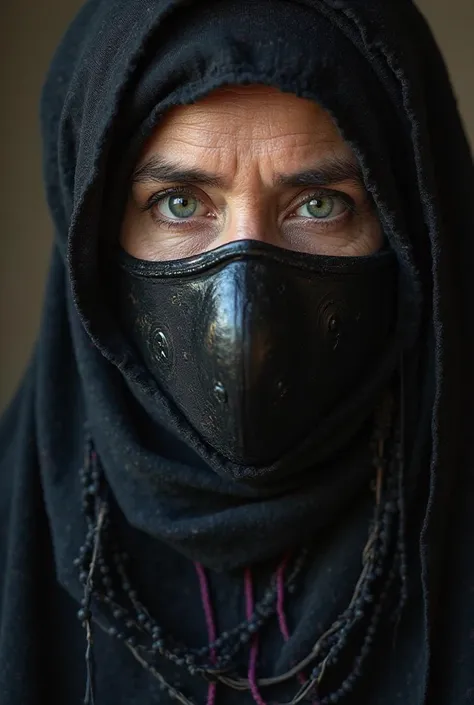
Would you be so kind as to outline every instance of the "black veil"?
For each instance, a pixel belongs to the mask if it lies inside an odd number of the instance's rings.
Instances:
[[[408,0],[381,3],[375,0],[267,0],[208,2],[125,0],[89,0],[68,30],[52,63],[42,99],[45,183],[55,227],[55,240],[39,340],[21,388],[3,420],[0,433],[2,609],[0,688],[5,705],[42,703],[54,677],[46,655],[54,630],[67,635],[67,617],[56,625],[55,605],[66,613],[81,596],[72,564],[85,530],[80,508],[80,480],[87,424],[124,519],[136,531],[220,572],[268,559],[297,544],[310,532],[319,533],[352,505],[364,479],[364,456],[357,447],[340,453],[325,475],[307,478],[306,488],[274,491],[228,483],[210,470],[223,461],[202,444],[150,382],[128,347],[112,314],[107,286],[110,276],[103,254],[117,230],[126,191],[126,177],[146,137],[169,106],[192,101],[224,83],[266,83],[319,101],[332,115],[356,153],[400,267],[399,341],[404,360],[407,506],[407,544],[412,555],[413,601],[391,679],[374,680],[366,695],[367,703],[398,703],[397,687],[407,703],[462,704],[474,694],[474,609],[472,556],[474,539],[471,517],[474,489],[470,423],[474,416],[472,365],[474,342],[471,322],[474,168],[444,63],[424,20]],[[365,401],[362,392],[337,414],[327,438]],[[147,403],[160,399],[160,430],[147,431]],[[287,462],[304,465],[314,450],[310,442]],[[57,596],[43,608],[35,606],[41,587]],[[349,539],[339,561],[349,561],[354,548]],[[79,646],[71,646],[71,660],[83,658]]]

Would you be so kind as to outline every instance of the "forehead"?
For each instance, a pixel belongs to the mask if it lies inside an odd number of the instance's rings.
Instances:
[[[237,143],[252,143],[254,149],[279,149],[305,147],[325,144],[342,147],[345,143],[335,123],[328,112],[315,102],[266,86],[253,85],[249,86],[231,86],[218,89],[193,104],[173,107],[158,125],[146,146],[146,150],[164,147],[176,142],[187,145],[190,150],[202,148],[224,148]]]

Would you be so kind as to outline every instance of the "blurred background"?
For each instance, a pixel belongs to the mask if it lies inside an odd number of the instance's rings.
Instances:
[[[49,258],[52,230],[44,197],[41,174],[41,154],[38,113],[39,95],[46,70],[56,45],[70,20],[82,3],[76,0],[0,0],[0,136],[0,203],[1,225],[0,290],[0,410],[6,405],[17,385],[29,358],[38,328],[45,276]],[[474,146],[474,0],[418,0],[418,4],[430,23],[445,55],[468,133]]]

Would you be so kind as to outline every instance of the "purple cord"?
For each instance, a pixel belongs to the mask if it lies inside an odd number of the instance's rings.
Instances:
[[[195,569],[199,580],[202,603],[206,621],[209,643],[214,642],[217,637],[216,628],[207,576],[204,568],[200,563],[194,562]],[[277,587],[277,614],[280,631],[285,641],[289,640],[290,636],[284,606],[285,589],[284,584],[285,572],[289,559],[289,555],[282,560],[277,569],[276,575]],[[266,705],[258,689],[256,673],[259,647],[259,641],[258,634],[253,634],[251,642],[248,670],[248,679],[252,696],[256,705]],[[244,581],[246,608],[246,618],[250,620],[254,612],[253,580],[251,569],[247,567],[244,574]],[[215,705],[217,684],[209,682],[207,700],[207,705]],[[214,649],[211,649],[211,662],[215,661],[216,654]],[[301,673],[299,679],[301,683],[305,683],[308,679]],[[318,705],[317,701],[313,701],[313,705]]]
[[[259,643],[258,634],[254,634],[252,638],[250,650],[248,672],[248,677],[251,693],[256,705],[266,705],[258,690],[256,673],[258,654]],[[249,619],[253,616],[254,608],[253,583],[251,569],[246,567],[244,577],[245,592],[246,608],[246,617]]]
[[[212,602],[206,573],[204,567],[199,563],[195,562],[194,564],[200,584],[201,599],[205,616],[209,642],[210,644],[216,640],[216,626],[212,606]],[[216,683],[209,683],[208,688],[207,705],[215,705],[217,685]],[[214,662],[216,657],[215,650],[211,649],[211,661]]]
[[[282,636],[285,641],[288,641],[290,637],[286,615],[284,609],[284,597],[285,593],[284,584],[284,580],[285,572],[289,558],[288,554],[278,566],[276,575],[277,587],[277,614],[280,631]],[[299,682],[303,685],[308,680],[304,673],[300,673],[298,677]],[[312,705],[318,705],[317,701],[313,701]]]
[[[290,637],[287,621],[284,609],[284,578],[286,567],[288,562],[289,556],[286,556],[281,562],[278,567],[276,576],[277,584],[277,614],[280,631],[285,641],[288,641]]]

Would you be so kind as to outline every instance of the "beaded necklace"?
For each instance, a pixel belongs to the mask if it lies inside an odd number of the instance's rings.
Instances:
[[[375,475],[372,487],[375,497],[374,515],[370,525],[368,540],[362,552],[362,570],[348,606],[318,639],[306,657],[285,673],[272,678],[258,678],[256,672],[259,632],[273,618],[277,618],[282,636],[287,641],[289,635],[282,605],[285,596],[293,594],[308,556],[308,549],[304,548],[294,557],[286,556],[277,568],[262,599],[254,605],[251,573],[249,568],[245,573],[245,589],[247,618],[231,630],[216,634],[205,571],[199,564],[195,564],[208,631],[209,644],[199,648],[188,648],[178,644],[171,635],[167,635],[139,599],[128,573],[129,558],[114,541],[108,488],[96,451],[88,437],[84,465],[81,471],[83,512],[87,526],[86,537],[75,563],[84,592],[78,617],[86,631],[87,643],[86,653],[87,679],[84,705],[94,705],[92,649],[92,607],[100,604],[113,626],[106,628],[109,635],[124,644],[143,667],[160,682],[160,687],[172,699],[186,705],[196,704],[166,680],[156,668],[156,657],[161,657],[186,670],[192,676],[205,678],[208,683],[207,705],[214,705],[217,686],[250,692],[256,705],[266,705],[260,693],[263,689],[296,679],[300,685],[291,701],[278,705],[297,705],[304,700],[320,705],[336,704],[352,690],[370,650],[391,591],[396,581],[401,582],[397,613],[398,618],[408,595],[404,532],[403,457],[399,430],[392,430],[393,402],[389,396],[376,412],[374,433],[371,442]],[[345,646],[356,630],[361,633],[359,649],[351,670],[337,689],[320,697],[321,687],[326,674],[337,664]],[[239,677],[235,660],[239,653],[251,647],[247,677]]]

